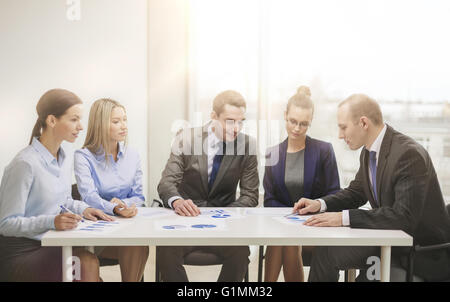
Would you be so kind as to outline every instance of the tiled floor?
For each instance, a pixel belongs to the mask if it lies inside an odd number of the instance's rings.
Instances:
[[[209,266],[205,267],[193,266],[185,266],[186,270],[191,282],[196,282],[217,281],[221,266]],[[251,250],[249,270],[249,281],[253,282],[257,282],[258,264],[258,246],[251,246]],[[106,282],[117,282],[121,281],[120,274],[120,269],[118,265],[114,266],[106,267],[101,267],[101,277]],[[155,248],[150,246],[150,255],[146,265],[144,276],[144,280],[147,282],[155,282]],[[305,275],[305,279],[307,280],[309,271],[309,267],[304,267]],[[284,280],[282,272],[281,273],[278,281],[283,282]],[[342,273],[341,275],[341,281],[343,278]]]

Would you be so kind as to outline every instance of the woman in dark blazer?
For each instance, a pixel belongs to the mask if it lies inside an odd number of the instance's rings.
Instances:
[[[289,99],[285,116],[288,138],[280,144],[269,149],[266,156],[266,164],[263,184],[265,193],[264,202],[264,207],[293,207],[298,200],[303,197],[314,199],[336,192],[340,189],[339,176],[334,152],[331,144],[320,140],[314,139],[306,135],[307,131],[311,124],[314,110],[313,104],[310,98],[309,87],[301,86],[295,95]],[[265,258],[265,282],[276,282],[282,266],[285,281],[293,282],[298,281],[304,281],[302,257],[302,248],[298,246],[267,246]]]

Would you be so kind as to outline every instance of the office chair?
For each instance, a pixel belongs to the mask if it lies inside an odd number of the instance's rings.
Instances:
[[[100,267],[105,266],[112,266],[119,265],[119,261],[116,259],[102,258],[98,256],[97,257],[99,260],[99,265]],[[78,184],[73,184],[72,187],[72,198],[75,200],[81,200],[81,196],[78,190],[77,185]],[[141,282],[144,282],[144,276],[142,276]]]
[[[219,265],[223,264],[223,260],[215,254],[199,250],[197,250],[187,254],[184,258],[184,265],[200,266],[204,266]],[[155,277],[155,282],[159,282],[163,281],[161,275],[159,268],[158,257],[158,249],[156,246]],[[154,199],[152,205],[156,207],[163,207],[163,203],[160,200]],[[244,279],[245,283],[249,281],[248,266]]]
[[[412,282],[418,277],[413,275],[415,264],[415,256],[418,254],[424,253],[432,251],[447,251],[447,256],[450,257],[450,242],[446,242],[448,243],[443,243],[434,245],[422,246],[415,244],[411,247],[408,257],[408,263],[406,272],[406,282]],[[443,281],[450,282],[450,275],[442,276],[442,279],[436,280],[428,280],[424,279],[424,281]],[[450,204],[446,204],[446,209],[449,216],[450,216]]]

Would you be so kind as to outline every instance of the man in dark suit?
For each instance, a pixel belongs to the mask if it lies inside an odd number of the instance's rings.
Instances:
[[[450,219],[447,213],[437,177],[430,156],[422,146],[409,137],[398,132],[383,122],[382,114],[377,102],[365,95],[355,94],[343,101],[338,108],[339,137],[345,140],[352,150],[356,150],[363,146],[360,157],[360,166],[355,178],[347,188],[318,200],[301,199],[293,208],[301,214],[321,212],[328,212],[312,216],[305,224],[312,226],[349,226],[353,228],[384,229],[395,229],[402,230],[414,237],[415,242],[422,245],[442,243],[450,241]],[[347,269],[352,268],[367,269],[367,261],[369,256],[378,256],[380,252],[378,247],[317,247],[313,257],[309,279],[311,281],[337,281],[339,269]],[[433,275],[444,275],[449,273],[449,255],[444,252],[431,257],[440,257],[441,265],[429,266],[417,274],[428,279],[433,279]],[[357,209],[368,201],[371,203],[372,210]],[[393,248],[393,261],[400,250]]]
[[[188,129],[181,131],[178,135],[158,187],[158,192],[166,207],[173,208],[178,215],[187,216],[196,216],[200,214],[199,207],[255,207],[258,203],[258,191],[259,181],[257,167],[256,145],[248,136],[240,133],[245,116],[246,103],[243,97],[235,91],[224,91],[213,100],[213,110],[211,114],[211,122],[201,128]],[[248,246],[215,247],[159,247],[157,252],[163,281],[170,281],[187,282],[188,280],[183,264],[183,257],[194,250],[203,250],[216,254],[223,259],[223,265],[218,281],[232,281],[239,282],[243,280],[249,261],[248,257],[250,253]],[[240,189],[240,197],[236,200],[236,191],[239,183]]]

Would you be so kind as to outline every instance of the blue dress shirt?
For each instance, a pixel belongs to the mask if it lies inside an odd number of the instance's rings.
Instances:
[[[37,139],[33,137],[32,144],[21,150],[5,169],[0,187],[0,234],[9,237],[23,237],[40,240],[45,232],[55,228],[54,219],[61,211],[60,206],[64,205],[73,212],[81,215],[89,206],[83,202],[71,199],[71,161],[67,160],[64,150],[60,148],[58,152],[58,161]]]
[[[119,142],[119,149],[116,162],[110,154],[107,162],[103,150],[98,154],[94,154],[86,148],[75,151],[75,176],[77,181],[78,189],[83,201],[93,207],[101,210],[110,215],[114,215],[113,208],[118,205],[110,202],[112,198],[117,198],[121,200],[129,206],[136,203],[136,206],[143,206],[145,201],[142,185],[142,173],[139,154],[136,151],[128,147],[124,149],[123,145]]]

